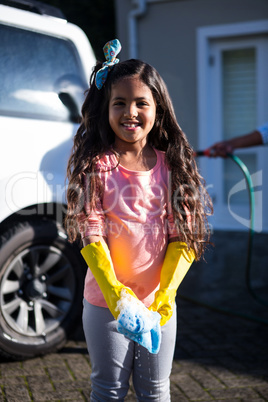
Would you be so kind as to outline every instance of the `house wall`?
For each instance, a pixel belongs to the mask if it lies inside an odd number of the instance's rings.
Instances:
[[[158,1],[148,0],[145,14],[137,19],[137,57],[153,65],[159,72],[165,80],[172,98],[179,123],[187,135],[193,147],[196,148],[198,143],[197,92],[197,54],[196,43],[197,37],[196,33],[198,27],[249,21],[254,21],[268,18],[268,0],[188,0]],[[129,49],[130,45],[129,30],[129,13],[134,7],[131,0],[116,0],[117,36],[122,44],[121,60],[130,58]]]

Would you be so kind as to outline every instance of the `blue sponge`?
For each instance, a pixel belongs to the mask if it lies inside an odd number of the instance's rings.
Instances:
[[[120,313],[117,319],[118,323],[118,331],[147,349],[151,353],[155,354],[159,352],[161,341],[161,332],[160,321],[161,317],[159,313],[150,311],[144,306],[142,302],[125,292],[121,292],[121,298],[117,305]]]

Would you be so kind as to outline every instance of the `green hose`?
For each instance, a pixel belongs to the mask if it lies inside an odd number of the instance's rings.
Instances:
[[[236,156],[232,154],[227,154],[239,167],[242,171],[245,177],[247,184],[249,194],[250,212],[250,224],[248,240],[247,258],[246,265],[246,282],[247,288],[252,297],[259,303],[268,308],[268,303],[258,297],[251,285],[250,277],[252,258],[253,239],[254,233],[254,223],[255,209],[254,188],[253,183],[249,172],[245,164],[241,160],[241,159]]]
[[[235,155],[231,154],[226,155],[233,160],[239,167],[242,171],[244,175],[247,185],[249,197],[250,211],[250,224],[248,238],[247,258],[246,263],[246,286],[250,294],[254,299],[256,301],[263,306],[268,307],[268,303],[260,298],[252,288],[250,278],[252,258],[253,239],[254,233],[254,223],[255,209],[254,188],[252,180],[248,169],[241,159]],[[231,310],[222,308],[198,301],[183,295],[178,294],[178,297],[185,300],[219,312],[225,314],[237,316],[244,319],[260,322],[268,325],[268,321],[264,319],[245,314]],[[197,156],[201,156],[205,155],[203,151],[200,151],[196,153]]]

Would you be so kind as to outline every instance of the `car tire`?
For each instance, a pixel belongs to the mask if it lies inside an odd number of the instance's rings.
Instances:
[[[53,221],[41,219],[18,223],[8,230],[1,236],[0,245],[0,354],[6,357],[16,359],[24,359],[56,351],[64,345],[71,332],[76,326],[77,320],[81,318],[83,285],[85,272],[85,265],[76,245],[70,244],[63,228]]]

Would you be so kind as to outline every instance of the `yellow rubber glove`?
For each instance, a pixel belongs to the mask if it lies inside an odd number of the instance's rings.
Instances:
[[[133,291],[129,288],[125,287],[122,283],[117,280],[114,270],[112,261],[110,256],[110,252],[106,243],[98,242],[89,244],[82,249],[81,253],[87,264],[94,276],[102,292],[109,309],[113,315],[116,320],[120,312],[117,308],[117,303],[120,299],[120,294],[123,288],[128,293],[137,298]]]
[[[192,249],[188,250],[186,243],[180,242],[170,242],[168,245],[160,276],[160,288],[155,294],[155,300],[149,308],[149,310],[157,311],[161,316],[160,326],[162,326],[171,318],[175,302],[176,293],[178,288],[189,269],[195,257],[194,251]]]

